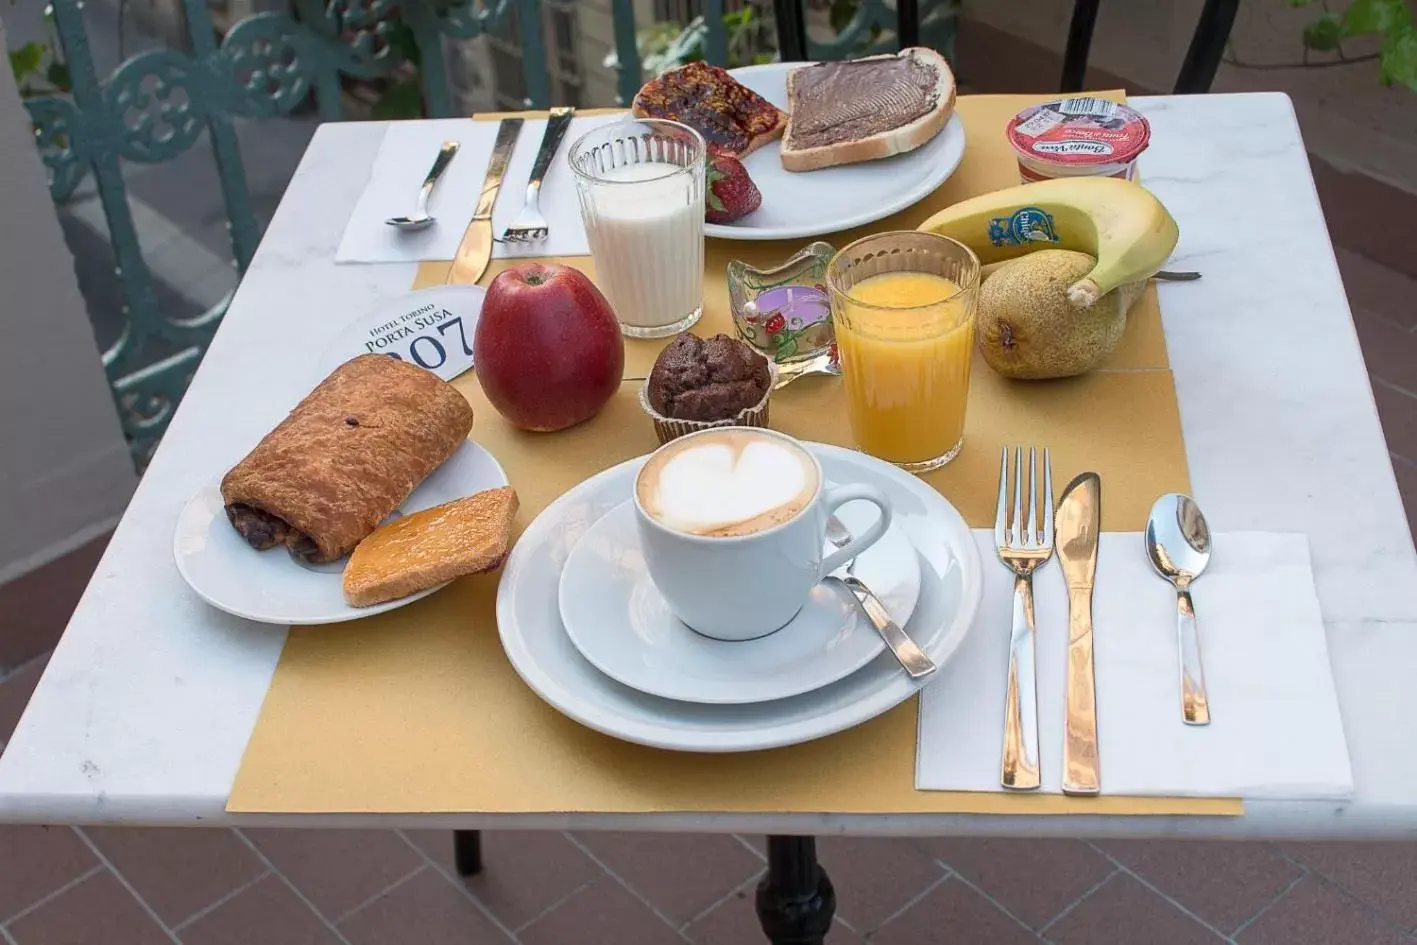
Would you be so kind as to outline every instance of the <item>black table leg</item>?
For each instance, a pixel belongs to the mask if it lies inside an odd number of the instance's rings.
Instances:
[[[480,873],[482,869],[482,860],[480,840],[480,831],[474,830],[454,830],[454,843],[455,865],[458,874],[462,876],[472,876]]]
[[[833,920],[835,905],[834,891],[828,877],[817,861],[814,837],[768,836],[768,872],[756,890],[756,908],[761,925],[771,945],[822,945]]]

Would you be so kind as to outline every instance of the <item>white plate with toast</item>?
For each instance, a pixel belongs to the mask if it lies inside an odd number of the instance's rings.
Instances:
[[[264,551],[255,551],[228,521],[218,479],[212,481],[191,498],[179,516],[173,544],[177,568],[186,582],[208,604],[239,617],[258,622],[285,626],[329,624],[366,617],[404,606],[441,589],[448,582],[387,602],[366,607],[351,607],[344,598],[342,577],[347,558],[326,564],[305,564],[280,547]],[[397,514],[409,514],[483,491],[508,485],[507,477],[493,455],[470,439],[421,483],[401,505]]]
[[[878,221],[916,203],[933,193],[958,167],[965,152],[965,130],[959,116],[953,113],[942,131],[916,150],[886,158],[807,171],[788,171],[782,166],[779,141],[771,142],[747,155],[742,161],[763,196],[761,207],[732,224],[705,224],[707,237],[740,240],[767,240],[815,237]],[[780,109],[787,109],[786,75],[807,63],[773,63],[730,70],[733,77]]]

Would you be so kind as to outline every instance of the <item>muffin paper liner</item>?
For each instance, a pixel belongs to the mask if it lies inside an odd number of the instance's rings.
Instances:
[[[640,406],[653,422],[658,439],[661,445],[688,434],[712,428],[736,426],[768,427],[769,403],[778,379],[778,367],[769,359],[768,364],[770,381],[762,398],[756,405],[741,410],[731,418],[718,421],[700,421],[668,418],[658,413],[651,404],[648,396],[649,378],[645,379],[639,394]]]

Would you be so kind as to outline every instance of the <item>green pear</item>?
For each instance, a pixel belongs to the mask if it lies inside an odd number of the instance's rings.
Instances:
[[[1145,281],[1126,284],[1103,295],[1092,305],[1081,309],[1068,301],[1067,289],[1094,268],[1096,260],[1087,254],[1065,250],[1039,250],[999,266],[981,285],[977,316],[977,342],[984,359],[996,372],[1011,378],[1030,380],[1067,377],[1085,373],[1100,364],[1119,344],[1125,328],[1127,310],[1140,295]]]

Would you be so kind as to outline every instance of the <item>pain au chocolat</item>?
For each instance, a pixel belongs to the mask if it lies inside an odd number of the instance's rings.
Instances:
[[[348,553],[400,505],[419,484],[463,443],[474,424],[472,408],[458,391],[429,371],[385,355],[362,355],[342,365],[328,376],[222,480],[221,489],[228,520],[252,547],[262,551],[282,544],[302,559],[315,563],[333,561]]]

